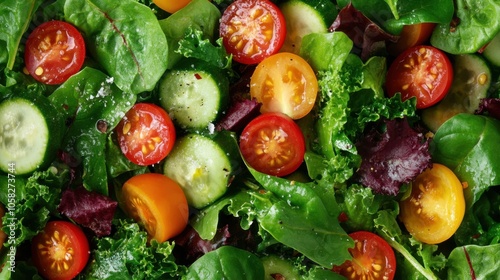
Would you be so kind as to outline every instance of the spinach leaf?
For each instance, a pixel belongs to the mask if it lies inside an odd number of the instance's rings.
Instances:
[[[136,96],[131,93],[123,92],[117,88],[112,79],[102,72],[92,68],[87,67],[70,78],[50,95],[49,99],[55,104],[57,108],[62,108],[68,118],[72,123],[63,141],[64,149],[83,163],[83,184],[87,190],[107,195],[108,189],[107,172],[105,154],[107,136],[136,101]]]
[[[456,18],[451,21],[440,24],[436,27],[430,39],[432,45],[449,53],[453,54],[474,53],[489,42],[500,30],[500,2],[496,0],[456,0]]]
[[[499,274],[499,269],[497,264],[500,262],[500,244],[493,245],[485,246],[469,245],[453,249],[449,256],[447,263],[448,268],[447,273],[448,271],[447,279],[470,279],[471,275],[475,275],[475,279],[497,279]]]
[[[220,279],[247,279],[251,280],[256,279],[264,279],[264,268],[260,259],[255,255],[247,251],[230,246],[223,246],[202,256],[190,266],[184,279],[191,280]]]
[[[491,186],[500,185],[500,156],[497,150],[497,146],[500,141],[500,121],[486,116],[467,114],[456,115],[444,123],[437,131],[430,145],[430,150],[434,161],[443,164],[452,169],[460,180],[467,183],[468,187],[464,189],[464,193],[468,208],[477,201],[483,192]]]
[[[34,13],[43,0],[26,0],[22,1],[14,0],[3,0],[0,4],[0,66],[6,64],[7,69],[12,70],[18,49],[23,35],[28,28]]]
[[[344,7],[351,1],[352,5],[370,19],[384,27],[388,32],[399,35],[404,25],[413,24],[424,22],[432,22],[446,24],[450,22],[454,11],[453,0],[422,0],[418,1],[410,0],[339,0],[338,3],[340,7]]]
[[[167,41],[154,14],[150,8],[133,0],[123,0],[119,1],[107,0],[67,0],[64,7],[65,18],[81,30],[86,41],[86,47],[103,68],[114,78],[118,87],[125,92],[137,94],[146,91],[151,91],[167,68],[167,56],[168,48]]]
[[[167,38],[169,48],[168,51],[168,68],[170,68],[181,59],[182,54],[176,51],[180,48],[179,43],[187,34],[193,30],[197,30],[202,31],[203,36],[202,39],[206,39],[213,41],[216,35],[218,23],[221,16],[221,14],[217,7],[209,1],[201,0],[192,0],[190,3],[180,10],[165,19],[159,21],[161,27]]]

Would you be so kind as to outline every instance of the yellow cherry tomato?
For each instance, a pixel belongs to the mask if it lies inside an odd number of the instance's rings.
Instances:
[[[187,201],[184,193],[180,186],[174,181],[165,175],[154,173],[147,173],[134,176],[124,183],[121,194],[124,210],[135,220],[145,228],[150,239],[154,239],[159,242],[163,242],[181,233],[187,225],[189,213]]]
[[[187,5],[190,1],[191,0],[153,0],[153,3],[163,10],[169,13],[174,13],[182,8]]]
[[[400,202],[400,211],[399,218],[404,224],[409,233],[416,239],[427,244],[438,244],[450,238],[456,231],[460,225],[463,219],[465,211],[465,201],[463,191],[463,186],[452,170],[442,164],[434,163],[432,168],[426,170],[418,176],[412,183],[412,188],[411,195]]]

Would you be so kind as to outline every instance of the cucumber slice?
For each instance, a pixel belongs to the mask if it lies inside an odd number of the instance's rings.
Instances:
[[[221,71],[200,60],[189,59],[180,63],[173,69],[165,74],[159,82],[159,100],[161,105],[169,114],[175,123],[180,127],[187,130],[198,130],[208,128],[210,124],[216,121],[227,107],[229,100],[229,80]]]
[[[439,103],[432,107],[422,110],[422,121],[427,125],[429,129],[435,132],[446,120],[459,113],[473,113],[478,108],[481,99],[487,97],[487,93],[491,82],[492,76],[491,72],[485,60],[478,55],[474,54],[465,54],[455,56],[454,63],[454,75],[453,82],[449,91],[445,97]]]
[[[18,96],[5,100],[0,105],[0,170],[7,173],[13,173],[21,175],[30,173],[40,168],[46,167],[55,159],[56,151],[60,144],[62,139],[62,131],[64,127],[64,123],[62,118],[47,98],[43,96],[31,97]]]
[[[226,131],[220,133],[213,138],[198,134],[189,134],[179,139],[176,143],[172,151],[167,157],[164,162],[163,169],[164,174],[178,183],[183,189],[186,195],[189,205],[195,208],[200,209],[212,203],[225,194],[233,176],[233,172],[240,157],[235,136]]]
[[[262,258],[261,259],[264,266],[265,274],[265,280],[280,279],[293,280],[297,280],[301,279],[300,275],[293,265],[288,261],[275,255],[269,255]],[[279,275],[279,277],[274,277],[275,275]]]
[[[286,28],[287,32],[284,44],[280,51],[285,52],[291,52],[299,55],[302,38],[306,35],[312,33],[326,33],[331,25],[334,21],[337,15],[337,10],[332,1],[326,0],[289,0],[280,4],[280,9],[282,12],[286,22]]]
[[[497,34],[489,43],[485,48],[483,51],[484,56],[491,64],[495,66],[500,67],[500,33],[497,33]]]

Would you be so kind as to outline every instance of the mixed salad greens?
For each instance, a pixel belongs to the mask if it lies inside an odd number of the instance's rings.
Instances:
[[[181,234],[164,242],[151,241],[143,226],[129,217],[120,204],[120,191],[125,181],[139,173],[162,173],[162,163],[145,166],[131,162],[122,152],[116,138],[115,128],[135,103],[146,102],[160,104],[159,82],[165,73],[187,59],[202,61],[225,75],[230,84],[231,101],[215,122],[197,131],[177,127],[178,137],[191,133],[214,137],[222,133],[230,145],[236,145],[241,128],[222,123],[233,109],[248,103],[249,78],[254,68],[232,60],[219,35],[219,20],[232,0],[191,0],[188,5],[171,15],[147,0],[3,0],[0,7],[0,104],[19,95],[42,98],[61,110],[56,113],[63,120],[53,141],[59,144],[50,163],[27,174],[16,174],[14,167],[0,173],[0,202],[4,205],[3,230],[7,235],[1,253],[1,279],[42,279],[32,261],[32,240],[52,220],[70,220],[83,228],[90,244],[90,259],[77,278],[83,279],[262,279],[269,270],[292,279],[345,279],[331,269],[352,258],[348,249],[355,245],[348,233],[362,230],[376,233],[390,245],[396,254],[396,279],[496,279],[500,273],[500,193],[495,186],[500,185],[500,156],[495,148],[500,141],[500,93],[499,66],[487,63],[491,73],[487,94],[476,112],[456,114],[434,131],[425,128],[414,97],[403,101],[400,93],[388,98],[385,92],[387,67],[396,58],[386,51],[386,43],[397,40],[404,26],[429,22],[437,24],[428,43],[452,57],[463,54],[482,56],[481,51],[500,31],[500,3],[496,0],[431,0],[414,1],[367,0],[335,1],[330,31],[310,33],[302,38],[299,54],[308,62],[317,76],[319,91],[315,107],[311,113],[296,121],[305,136],[306,148],[303,165],[291,175],[283,177],[270,176],[254,169],[238,156],[234,163],[230,184],[222,197],[205,207],[191,208],[189,224]],[[413,180],[433,163],[440,163],[452,170],[464,185],[465,215],[453,237],[439,244],[425,244],[410,235],[399,218],[401,201],[410,195]],[[24,72],[26,38],[35,27],[50,20],[70,22],[83,34],[88,53],[82,69],[57,86],[40,83]],[[0,145],[8,146],[8,131],[4,126],[0,131]],[[254,107],[242,111],[255,114]],[[205,150],[194,151],[202,157]]]

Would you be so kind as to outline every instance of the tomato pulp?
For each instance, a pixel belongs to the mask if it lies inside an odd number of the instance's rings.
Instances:
[[[271,175],[278,176],[285,176],[290,174],[299,168],[303,161],[305,150],[305,142],[304,137],[298,125],[289,117],[281,113],[264,113],[251,121],[244,129],[240,137],[240,149],[243,156],[250,166],[260,172]]]
[[[419,45],[408,49],[397,57],[391,64],[388,70],[386,78],[386,84],[387,94],[391,97],[400,91],[403,101],[415,97],[417,100],[416,105],[417,109],[421,109],[429,107],[435,104],[444,98],[451,85],[453,77],[453,69],[450,61],[446,54],[436,48],[429,46]]]
[[[150,103],[138,103],[127,112],[125,116],[116,127],[116,131],[120,147],[124,155],[132,162],[136,164],[145,166],[157,163],[166,157],[172,149],[176,138],[176,134],[174,124],[166,112],[160,106]]]
[[[375,279],[392,280],[394,277],[396,269],[396,260],[394,252],[388,243],[378,235],[367,231],[358,231],[348,234],[355,242],[354,247],[349,249],[350,254],[352,255],[353,259],[345,262],[341,265],[333,268],[334,271],[350,279]]]
[[[295,54],[287,52],[280,52],[265,59],[258,64],[251,78],[250,85],[250,91],[251,97],[256,99],[261,105],[261,113],[272,112],[280,112],[285,114],[294,119],[298,119],[303,117],[311,111],[315,104],[318,91],[318,84],[316,76],[311,66],[302,58]]]
[[[229,5],[221,17],[219,32],[226,50],[233,55],[233,59],[238,62],[245,64],[256,64],[273,54],[278,52],[284,43],[286,32],[286,23],[283,15],[277,6],[268,0],[238,0]]]
[[[26,43],[26,50],[24,56],[27,72],[35,79],[40,82],[53,85],[62,83],[80,70],[84,62],[86,53],[85,43],[83,38],[79,31],[72,25],[66,22],[54,20],[42,24],[33,30],[29,36]]]
[[[144,173],[131,178],[124,183],[122,190],[122,201],[126,212],[135,220],[145,228],[150,239],[154,239],[159,242],[163,242],[177,235],[183,231],[187,224],[189,215],[189,210],[186,197],[180,186],[170,178],[164,175],[156,173]]]
[[[42,232],[35,236],[32,241],[32,253],[33,261],[39,273],[44,277],[51,280],[67,280],[72,279],[80,273],[86,265],[90,255],[89,244],[84,232],[76,225],[67,221],[49,221],[46,225]]]

